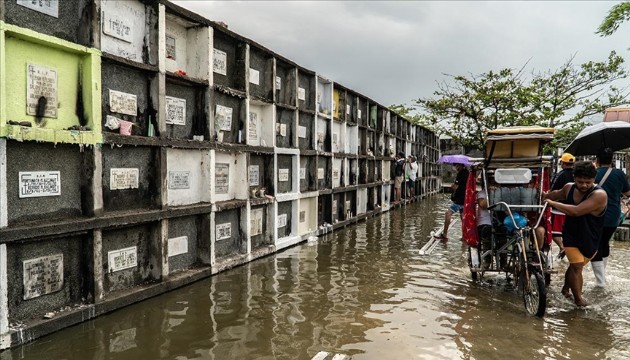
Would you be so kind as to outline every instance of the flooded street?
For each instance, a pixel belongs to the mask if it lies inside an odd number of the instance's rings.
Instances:
[[[472,283],[464,255],[466,249],[459,240],[460,228],[451,231],[449,243],[438,246],[431,255],[420,256],[417,252],[427,240],[430,231],[440,224],[448,202],[446,196],[440,195],[338,231],[333,234],[231,270],[188,286],[37,340],[24,346],[0,353],[0,360],[40,359],[310,359],[320,351],[349,355],[356,359],[630,359],[630,275],[626,270],[630,262],[630,243],[617,241],[612,244],[608,287],[606,291],[593,289],[594,279],[590,266],[585,269],[585,298],[592,304],[585,310],[579,310],[560,295],[560,286],[567,262],[556,263],[549,292],[546,318],[540,319],[526,315],[520,295],[506,288],[504,275],[488,275],[484,284]]]

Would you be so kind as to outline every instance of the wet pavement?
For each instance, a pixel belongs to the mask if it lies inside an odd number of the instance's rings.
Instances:
[[[630,264],[630,242],[613,242],[609,264],[609,287],[605,290],[595,289],[591,267],[585,269],[585,297],[592,305],[579,310],[559,293],[567,262],[558,262],[549,289],[547,312],[544,320],[526,315],[521,297],[507,286],[503,275],[487,275],[484,283],[472,283],[465,257],[465,247],[459,240],[459,222],[451,232],[449,242],[438,246],[431,255],[419,255],[419,250],[426,242],[431,231],[440,224],[449,201],[441,195],[362,222],[356,225],[225,272],[177,290],[39,339],[23,346],[0,353],[0,360],[37,359],[310,359],[322,351],[351,356],[358,359],[630,359],[630,275],[626,270]]]

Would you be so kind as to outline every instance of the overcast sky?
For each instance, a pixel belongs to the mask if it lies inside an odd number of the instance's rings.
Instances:
[[[447,79],[443,74],[474,74],[505,68],[520,68],[528,61],[530,70],[556,69],[575,53],[577,64],[592,60],[603,61],[611,50],[615,50],[630,63],[630,22],[623,24],[614,35],[602,38],[594,33],[610,8],[618,2],[598,1],[508,1],[238,1],[208,1],[176,0],[175,3],[212,20],[226,22],[230,30],[249,38],[305,67],[363,94],[386,106],[396,103],[410,104],[414,99],[431,96],[436,89],[436,82]]]

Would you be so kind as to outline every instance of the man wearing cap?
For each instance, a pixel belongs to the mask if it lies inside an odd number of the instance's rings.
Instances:
[[[555,175],[553,180],[550,191],[558,190],[563,188],[565,184],[574,182],[573,171],[573,167],[575,162],[575,158],[572,154],[564,152],[560,159],[560,163],[562,170]],[[564,256],[564,248],[562,240],[562,230],[565,220],[565,214],[553,208],[551,218],[553,240],[558,246],[560,250],[560,256]]]

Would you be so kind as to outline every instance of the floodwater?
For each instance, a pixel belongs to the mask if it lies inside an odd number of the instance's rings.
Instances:
[[[420,256],[418,251],[427,240],[430,232],[441,222],[448,199],[440,195],[366,221],[334,233],[149,300],[50,335],[23,346],[0,353],[0,360],[34,359],[311,359],[320,351],[351,356],[359,359],[630,359],[630,275],[625,271],[630,263],[630,242],[614,242],[609,267],[609,288],[597,291],[590,266],[585,271],[585,298],[592,304],[586,309],[578,309],[559,294],[566,263],[557,261],[549,290],[547,313],[544,320],[526,315],[521,297],[507,286],[503,275],[486,276],[489,282],[478,284],[471,282],[458,227],[450,232],[450,241],[437,247],[431,255]]]

